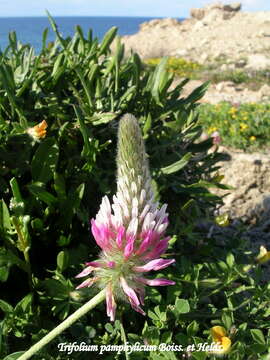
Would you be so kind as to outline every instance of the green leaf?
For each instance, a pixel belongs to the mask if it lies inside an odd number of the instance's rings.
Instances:
[[[190,312],[190,308],[188,300],[182,299],[177,299],[175,303],[175,308],[177,312],[177,313],[182,314],[184,314]]]
[[[54,63],[53,69],[51,75],[52,79],[56,82],[63,73],[64,73],[65,69],[65,65],[66,57],[64,53],[60,53]]]
[[[208,81],[198,87],[194,90],[192,92],[185,100],[185,103],[190,104],[188,103],[193,103],[199,100],[203,97],[209,86],[210,82]]]
[[[68,282],[67,281],[65,282],[51,278],[52,279],[47,279],[43,281],[43,285],[46,290],[47,294],[47,295],[60,300],[62,301],[67,299],[67,297],[69,297],[70,286]]]
[[[10,250],[7,250],[3,248],[0,248],[0,266],[6,267],[7,268],[11,266],[12,265],[16,265],[26,272],[28,271],[26,263],[22,260]]]
[[[27,187],[32,194],[38,199],[44,202],[49,205],[54,205],[52,204],[57,203],[57,198],[45,190],[44,189],[41,183],[37,183],[33,184],[27,185]]]
[[[224,313],[223,313],[221,318],[223,323],[225,327],[225,328],[230,329],[233,323],[232,318],[231,312],[228,312],[230,313],[224,311]]]
[[[8,278],[9,274],[9,266],[0,266],[0,281],[2,282],[6,282]]]
[[[207,357],[207,352],[199,351],[201,352],[193,352],[191,358],[191,359],[200,360],[205,360]]]
[[[116,35],[118,29],[116,28],[118,27],[112,27],[105,35],[100,45],[99,51],[99,55],[101,55],[107,52],[109,47],[114,39]]]
[[[0,200],[0,227],[7,230],[11,230],[11,227],[10,216],[8,208],[4,201],[5,200]]]
[[[187,326],[187,335],[190,337],[196,335],[197,331],[198,333],[199,327],[198,323],[194,320]]]
[[[3,312],[8,313],[12,313],[14,310],[12,306],[3,300],[0,299],[0,308]]]
[[[49,138],[41,142],[33,158],[31,165],[32,175],[33,181],[46,183],[52,179],[57,164],[59,153],[59,149],[57,144],[53,138]]]
[[[159,317],[152,311],[150,310],[148,311],[148,315],[152,320],[159,321]]]
[[[257,354],[263,353],[268,350],[269,350],[267,345],[266,344],[256,343],[257,344],[253,344],[248,348],[252,349],[253,352]],[[270,358],[268,356],[267,360]],[[259,359],[261,360],[261,358]]]
[[[111,113],[110,112],[106,113],[94,114],[92,118],[93,125],[97,125],[106,124],[110,122],[116,118],[117,116],[117,114],[115,113]]]
[[[17,203],[23,203],[23,201],[20,191],[18,183],[16,179],[17,178],[12,178],[10,181],[10,183],[12,191],[14,198]]]
[[[57,266],[60,272],[62,272],[68,267],[69,261],[69,255],[67,251],[62,251],[58,253],[57,258]]]
[[[33,294],[28,294],[18,303],[17,304],[14,310],[17,314],[20,314],[29,312],[31,308],[33,300]]]
[[[91,150],[92,148],[90,143],[88,129],[84,121],[84,119],[80,108],[79,107],[74,105],[74,110],[76,114],[80,126],[80,130],[82,134],[84,142],[84,147],[82,153],[83,156],[89,156],[92,150]]]
[[[143,331],[143,337],[147,339],[148,344],[153,345],[159,345],[159,340],[160,332],[157,327],[151,326],[147,326]]]
[[[146,137],[147,136],[149,131],[150,131],[152,124],[152,118],[150,112],[147,117],[144,125],[143,130],[144,137]]]
[[[3,360],[15,360],[17,359],[25,353],[25,351],[18,351],[20,352],[16,352],[9,355],[4,358]]]
[[[265,339],[263,334],[261,330],[257,329],[251,329],[250,332],[252,337],[255,342],[261,344],[265,344]]]
[[[65,181],[64,176],[56,172],[54,172],[54,188],[60,201],[64,201],[66,198],[66,194]]]
[[[165,174],[170,174],[174,173],[178,171],[188,164],[189,161],[192,156],[192,154],[190,153],[186,153],[180,160],[166,167],[162,168],[161,167],[161,172]]]
[[[153,81],[151,85],[151,91],[153,95],[153,96],[156,100],[158,105],[162,106],[162,104],[160,100],[160,95],[161,89],[164,83],[167,79],[168,77],[168,73],[166,69],[168,58],[164,57],[155,69],[153,76]]]
[[[234,264],[235,266],[235,261],[234,257],[232,253],[229,253],[226,258],[226,262],[230,268],[233,268]]]
[[[43,30],[42,39],[42,52],[44,52],[46,48],[46,43],[49,29],[47,28],[45,28],[44,32]]]
[[[109,333],[113,333],[114,331],[114,326],[113,328],[112,324],[108,323],[106,325],[105,323],[105,328]]]
[[[161,343],[164,343],[169,344],[171,342],[173,334],[172,331],[166,331],[162,334],[161,339]]]

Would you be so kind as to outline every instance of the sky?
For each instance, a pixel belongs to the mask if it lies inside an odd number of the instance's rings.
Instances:
[[[201,7],[210,2],[206,0],[191,0],[187,1],[183,0],[23,0],[0,0],[0,17],[15,16],[45,16],[45,8],[54,16],[129,16],[164,17],[173,17],[180,18],[189,16],[190,7]],[[242,0],[243,11],[270,11],[270,0]],[[229,3],[232,1],[226,0],[221,2]]]

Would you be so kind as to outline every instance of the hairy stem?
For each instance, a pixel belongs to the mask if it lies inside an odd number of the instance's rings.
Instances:
[[[81,307],[55,328],[27,351],[21,356],[16,360],[26,360],[30,358],[42,348],[50,342],[79,319],[100,303],[105,299],[105,289],[100,291],[97,295]]]

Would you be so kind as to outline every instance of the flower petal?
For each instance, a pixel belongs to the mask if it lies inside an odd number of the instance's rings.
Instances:
[[[220,326],[215,326],[210,329],[210,331],[211,335],[215,343],[216,342],[221,342],[221,338],[227,335],[227,333],[224,327]]]
[[[231,340],[227,337],[222,337],[222,348],[223,348],[222,352],[219,352],[223,354],[224,354],[228,352],[229,352],[231,345]]]
[[[86,262],[85,265],[90,266],[94,268],[104,267],[105,265],[106,264],[96,261],[92,262]]]
[[[92,233],[96,241],[96,242],[99,246],[99,247],[105,251],[110,249],[111,247],[110,240],[113,236],[113,234],[111,230],[107,226],[103,224],[99,224],[98,222],[93,219],[91,221],[91,227]]]
[[[94,269],[92,266],[89,266],[87,267],[81,272],[77,275],[74,277],[79,278],[84,277],[89,275]]]
[[[89,287],[95,282],[99,279],[96,278],[90,278],[86,280],[78,286],[77,285],[76,290],[81,289],[79,288]]]
[[[142,257],[145,259],[153,259],[158,257],[163,254],[166,250],[168,246],[168,242],[170,238],[171,237],[166,237],[166,238],[158,242],[158,244],[147,254]]]
[[[129,236],[127,239],[127,243],[125,247],[124,252],[125,259],[129,258],[132,253],[133,253],[134,247],[135,237],[133,236]]]
[[[113,294],[112,288],[112,284],[110,283],[109,283],[106,288],[106,298],[107,314],[110,318],[111,321],[113,321],[115,320],[116,304]]]
[[[157,259],[153,260],[142,266],[137,266],[133,268],[134,271],[139,272],[147,272],[153,270],[159,270],[167,267],[176,261],[174,260],[176,259],[165,259],[159,258],[161,259]]]
[[[129,301],[130,301],[131,305],[137,306],[137,308],[140,304],[139,300],[134,290],[130,287],[128,285],[126,281],[123,277],[120,277],[120,281],[122,288],[124,292],[128,297]]]
[[[152,279],[148,279],[140,277],[141,278],[136,278],[136,280],[144,284],[151,286],[160,286],[175,285],[175,283],[174,281],[162,278]]]
[[[149,230],[146,235],[142,236],[143,239],[140,245],[138,250],[136,251],[136,255],[141,255],[143,253],[148,249],[149,249],[150,244],[152,240],[151,237],[151,233]]]
[[[125,228],[122,226],[121,225],[117,231],[116,242],[116,243],[119,249],[120,248],[121,250],[123,243],[123,239],[125,235]]]

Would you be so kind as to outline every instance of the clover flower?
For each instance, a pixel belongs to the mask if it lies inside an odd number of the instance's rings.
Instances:
[[[46,136],[47,122],[44,120],[35,126],[27,129],[26,132],[37,141]]]
[[[213,144],[218,145],[220,144],[222,140],[218,131],[214,131],[211,135],[211,136],[213,140]]]
[[[213,350],[210,352],[218,355],[223,355],[229,352],[231,347],[231,341],[229,337],[228,338],[227,333],[224,327],[220,326],[215,326],[210,329],[210,332],[214,342],[219,345],[219,349],[214,351]]]
[[[174,263],[175,259],[165,259],[161,257],[168,247],[169,237],[165,237],[165,231],[168,225],[168,215],[166,211],[166,205],[160,206],[154,199],[154,195],[151,185],[151,178],[143,140],[137,120],[131,115],[126,115],[120,120],[118,134],[117,171],[117,192],[111,204],[107,196],[103,197],[99,211],[95,219],[91,219],[91,230],[96,242],[102,251],[98,260],[86,263],[86,267],[76,278],[90,276],[77,289],[97,284],[101,288],[106,288],[107,314],[113,322],[115,318],[116,306],[116,297],[129,302],[133,309],[140,313],[145,314],[141,307],[144,303],[145,285],[154,286],[174,285],[173,281],[161,278],[149,279],[144,276],[147,272],[160,270]]]

